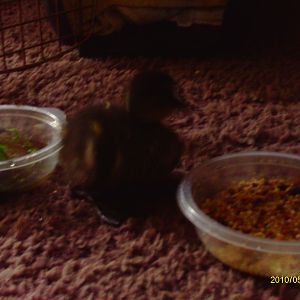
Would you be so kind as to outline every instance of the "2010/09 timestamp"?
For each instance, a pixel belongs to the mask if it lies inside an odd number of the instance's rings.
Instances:
[[[274,284],[283,283],[287,283],[285,284],[291,283],[300,284],[300,275],[298,276],[271,276],[271,281],[270,283]]]

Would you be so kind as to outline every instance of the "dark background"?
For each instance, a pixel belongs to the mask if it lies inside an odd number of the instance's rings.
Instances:
[[[91,37],[81,48],[81,55],[89,57],[99,57],[109,55],[119,55],[136,56],[140,55],[153,56],[186,56],[211,55],[217,53],[232,53],[241,49],[248,49],[254,47],[278,47],[283,48],[299,41],[300,25],[300,2],[296,0],[230,0],[226,10],[222,27],[205,26],[195,25],[188,28],[179,27],[170,22],[162,22],[149,25],[139,26],[128,25],[121,31],[103,37],[95,36]]]

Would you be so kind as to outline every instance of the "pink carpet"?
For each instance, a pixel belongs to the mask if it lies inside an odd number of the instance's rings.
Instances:
[[[68,187],[62,176],[62,172],[60,168],[43,187],[2,202],[0,206],[0,299],[130,299],[239,300],[260,299],[265,300],[300,299],[299,285],[270,285],[270,280],[246,275],[225,266],[208,253],[196,236],[192,227],[177,210],[175,200],[171,207],[146,219],[131,219],[119,228],[114,228],[102,223],[93,207],[82,200],[71,198]],[[0,76],[0,104],[22,104],[58,107],[69,115],[90,104],[101,103],[107,100],[121,105],[124,94],[124,88],[131,77],[139,68],[157,68],[168,71],[177,81],[190,108],[189,113],[179,113],[170,117],[169,122],[185,142],[186,150],[179,168],[185,172],[210,157],[231,152],[259,149],[300,153],[300,70],[299,50],[273,51],[263,55],[240,55],[233,58],[218,57],[201,59],[113,58],[94,60],[79,58],[76,50],[60,59],[27,71]],[[8,39],[11,46],[18,42],[18,38],[12,35]]]

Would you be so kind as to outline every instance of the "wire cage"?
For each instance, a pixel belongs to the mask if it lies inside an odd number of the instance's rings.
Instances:
[[[0,0],[0,74],[23,70],[43,63],[61,56],[75,48],[89,38],[93,31],[95,16],[95,1],[91,0]]]

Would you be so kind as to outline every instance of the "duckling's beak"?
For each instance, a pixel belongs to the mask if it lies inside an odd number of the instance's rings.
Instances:
[[[186,108],[186,106],[180,92],[178,88],[174,87],[172,93],[168,99],[169,105],[170,105],[172,109],[177,110],[185,110]]]
[[[182,100],[178,97],[175,97],[175,96],[170,99],[169,99],[168,103],[169,101],[169,106],[170,106],[172,110],[185,110],[186,108],[186,106]]]
[[[174,108],[177,110],[182,110],[186,109],[186,105],[181,101],[177,99],[176,98],[176,102],[174,104]]]

